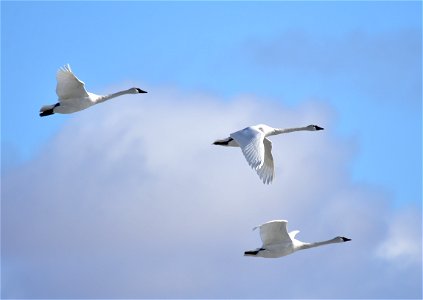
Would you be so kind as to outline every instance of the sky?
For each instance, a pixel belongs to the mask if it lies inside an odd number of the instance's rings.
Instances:
[[[421,171],[422,55],[421,1],[281,2],[1,2],[1,102],[2,298],[362,298],[422,298],[422,175]],[[242,128],[260,123],[283,128],[318,124],[325,131],[296,133],[272,137],[276,176],[272,185],[264,186],[237,149],[212,146],[212,142]],[[148,94],[125,96],[75,114],[39,118],[38,111],[42,105],[55,103],[55,71],[68,62],[90,92],[104,94],[134,86],[147,90]],[[289,230],[301,230],[297,238],[309,242],[341,235],[353,238],[349,243],[313,249],[275,260],[245,258],[242,252],[260,246],[260,237],[250,228],[273,219],[287,219]]]

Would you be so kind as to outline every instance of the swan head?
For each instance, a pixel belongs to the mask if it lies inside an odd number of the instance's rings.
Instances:
[[[128,91],[131,91],[129,92],[134,94],[141,93],[147,93],[147,91],[142,90],[139,88],[134,88],[136,87],[132,88]]]
[[[351,239],[344,237],[339,236],[335,238],[336,242],[344,242],[351,241]]]
[[[325,129],[321,127],[316,125],[308,125],[307,128],[308,130],[313,131],[323,130]]]

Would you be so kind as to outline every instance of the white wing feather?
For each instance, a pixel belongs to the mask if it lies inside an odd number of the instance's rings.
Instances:
[[[300,232],[299,230],[296,230],[289,232],[289,235],[291,239],[294,239],[296,235]]]
[[[270,221],[259,226],[253,229],[260,228],[260,235],[263,243],[263,247],[270,245],[282,243],[292,242],[291,238],[287,231],[287,220],[273,220],[275,221]]]
[[[264,162],[261,168],[257,169],[256,171],[260,178],[262,179],[263,183],[268,184],[272,182],[274,177],[274,166],[273,157],[271,152],[272,148],[272,143],[269,139],[265,138],[264,138],[263,142],[264,146]]]
[[[245,128],[245,129],[235,132],[230,135],[239,145],[249,165],[255,170],[259,169],[263,166],[265,154],[264,143],[263,145],[264,134],[263,132],[250,127]]]
[[[65,66],[59,69],[56,75],[57,82],[56,91],[60,101],[69,99],[82,98],[89,96],[84,86],[84,82],[80,81],[72,72],[69,65],[65,65]]]

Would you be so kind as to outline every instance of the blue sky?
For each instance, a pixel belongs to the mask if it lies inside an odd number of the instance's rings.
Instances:
[[[55,102],[55,71],[60,66],[69,62],[91,89],[100,92],[108,85],[120,82],[141,80],[151,86],[174,85],[183,89],[206,90],[226,98],[243,93],[251,93],[294,105],[313,97],[333,105],[339,116],[337,127],[330,129],[344,135],[357,138],[357,156],[352,169],[356,179],[389,187],[399,202],[408,202],[420,198],[421,110],[420,4],[416,2],[359,2],[269,2],[264,5],[257,3],[144,2],[100,5],[96,2],[85,4],[54,2],[41,2],[18,3],[5,2],[2,20],[2,59],[3,82],[2,100],[3,154],[17,162],[31,158],[68,117],[57,118],[47,124],[34,113],[43,103]],[[21,89],[23,79],[32,95],[17,96],[15,91]],[[298,59],[291,63],[290,53],[284,54],[283,50],[298,53]],[[328,60],[334,65],[327,71],[325,64]]]
[[[57,2],[7,2],[2,2],[1,102],[2,118],[2,178],[19,180],[19,173],[45,160],[46,149],[61,149],[56,142],[81,118],[87,123],[87,116],[101,115],[102,109],[96,107],[77,115],[57,115],[40,119],[37,112],[42,105],[55,102],[55,71],[69,62],[77,76],[86,83],[87,90],[96,93],[107,93],[119,87],[136,86],[150,91],[145,97],[148,107],[161,100],[178,110],[185,106],[184,93],[200,113],[211,104],[224,108],[238,107],[243,98],[258,104],[263,113],[239,119],[236,126],[247,126],[249,121],[283,127],[302,125],[289,118],[266,117],[265,111],[298,112],[310,105],[323,114],[320,125],[325,128],[335,152],[349,157],[341,161],[349,184],[384,195],[381,200],[393,216],[416,207],[421,221],[421,137],[422,62],[421,53],[421,2],[380,1],[274,2]],[[307,114],[297,113],[306,124],[320,121],[307,119]],[[374,291],[363,297],[377,297],[379,292]],[[133,106],[134,98],[120,102]],[[178,96],[171,100],[172,90]],[[162,106],[164,116],[169,108]],[[210,135],[210,142],[219,137]],[[326,177],[326,170],[322,170],[321,176]],[[237,128],[226,128],[228,133]],[[13,198],[13,189],[7,197]]]

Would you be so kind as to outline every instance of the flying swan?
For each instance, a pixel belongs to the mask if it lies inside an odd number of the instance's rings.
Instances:
[[[42,117],[51,115],[55,113],[67,114],[76,112],[105,101],[125,94],[129,94],[148,93],[138,88],[133,88],[107,95],[97,95],[86,91],[84,82],[80,81],[73,73],[68,63],[57,71],[56,77],[57,81],[56,92],[58,96],[58,103],[41,107],[40,112],[40,116]]]
[[[249,165],[255,170],[262,181],[266,184],[271,183],[274,177],[274,168],[273,157],[271,152],[272,148],[272,142],[267,137],[272,135],[276,135],[286,133],[297,131],[314,131],[323,130],[324,128],[314,125],[309,125],[304,127],[283,129],[275,128],[262,124],[247,127],[239,131],[230,134],[230,137],[221,140],[217,140],[212,144],[224,146],[240,147]]]
[[[243,256],[251,256],[269,258],[276,258],[288,255],[299,250],[307,249],[324,245],[335,243],[340,243],[350,241],[351,239],[344,237],[336,237],[330,240],[311,243],[305,243],[295,239],[295,237],[299,232],[298,230],[287,233],[287,220],[273,220],[253,228],[254,231],[258,227],[260,230],[260,235],[263,243],[262,247],[254,250],[245,251]]]

